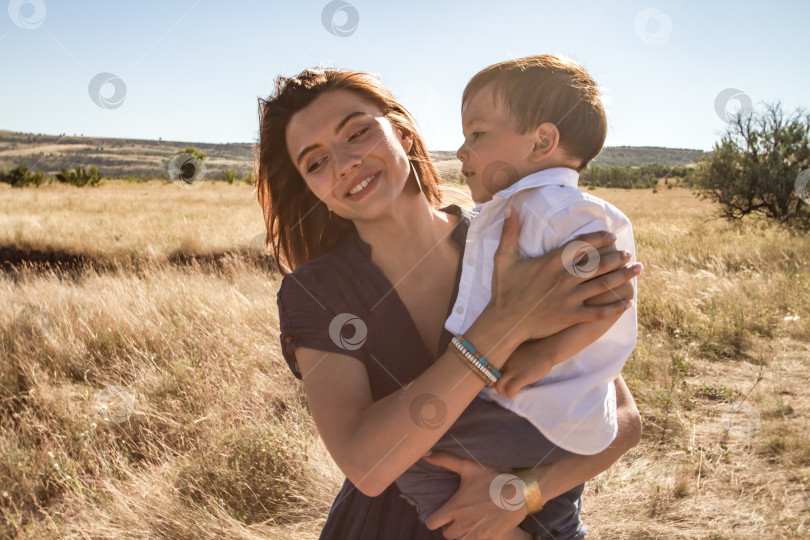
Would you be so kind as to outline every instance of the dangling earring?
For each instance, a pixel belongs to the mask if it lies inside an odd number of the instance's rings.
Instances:
[[[421,181],[418,173],[415,167],[413,160],[409,160],[409,163],[415,179],[418,189],[420,193],[423,193],[423,190]]]

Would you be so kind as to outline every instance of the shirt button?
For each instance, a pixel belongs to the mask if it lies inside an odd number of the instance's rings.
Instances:
[[[465,309],[463,306],[458,306],[455,308],[455,312],[460,315],[464,313]]]
[[[295,341],[295,337],[291,335],[289,335],[284,338],[285,343],[289,344]]]
[[[475,258],[471,256],[468,256],[465,260],[465,264],[467,264],[469,266],[474,266],[475,264]]]

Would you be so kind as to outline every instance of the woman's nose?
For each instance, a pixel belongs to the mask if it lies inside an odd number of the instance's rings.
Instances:
[[[336,173],[339,178],[343,178],[349,174],[362,163],[362,156],[354,152],[345,150],[343,151],[337,151],[334,158],[336,170]]]

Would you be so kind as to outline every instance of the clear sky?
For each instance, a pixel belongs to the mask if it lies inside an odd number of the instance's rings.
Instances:
[[[604,90],[610,124],[607,145],[657,146],[710,149],[724,129],[723,111],[780,99],[787,111],[810,104],[810,1],[782,1],[539,1],[521,0],[475,1],[289,0],[285,1],[144,0],[132,1],[3,0],[0,12],[0,128],[25,132],[208,142],[254,142],[257,134],[257,97],[267,97],[277,74],[291,75],[316,64],[376,72],[414,114],[431,150],[455,150],[461,141],[460,96],[466,81],[481,68],[504,59],[544,53],[566,54],[584,65]]]

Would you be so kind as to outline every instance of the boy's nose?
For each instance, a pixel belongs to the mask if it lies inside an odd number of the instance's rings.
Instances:
[[[468,155],[466,145],[466,143],[462,143],[462,144],[458,149],[456,153],[458,159],[462,161],[465,161]]]

